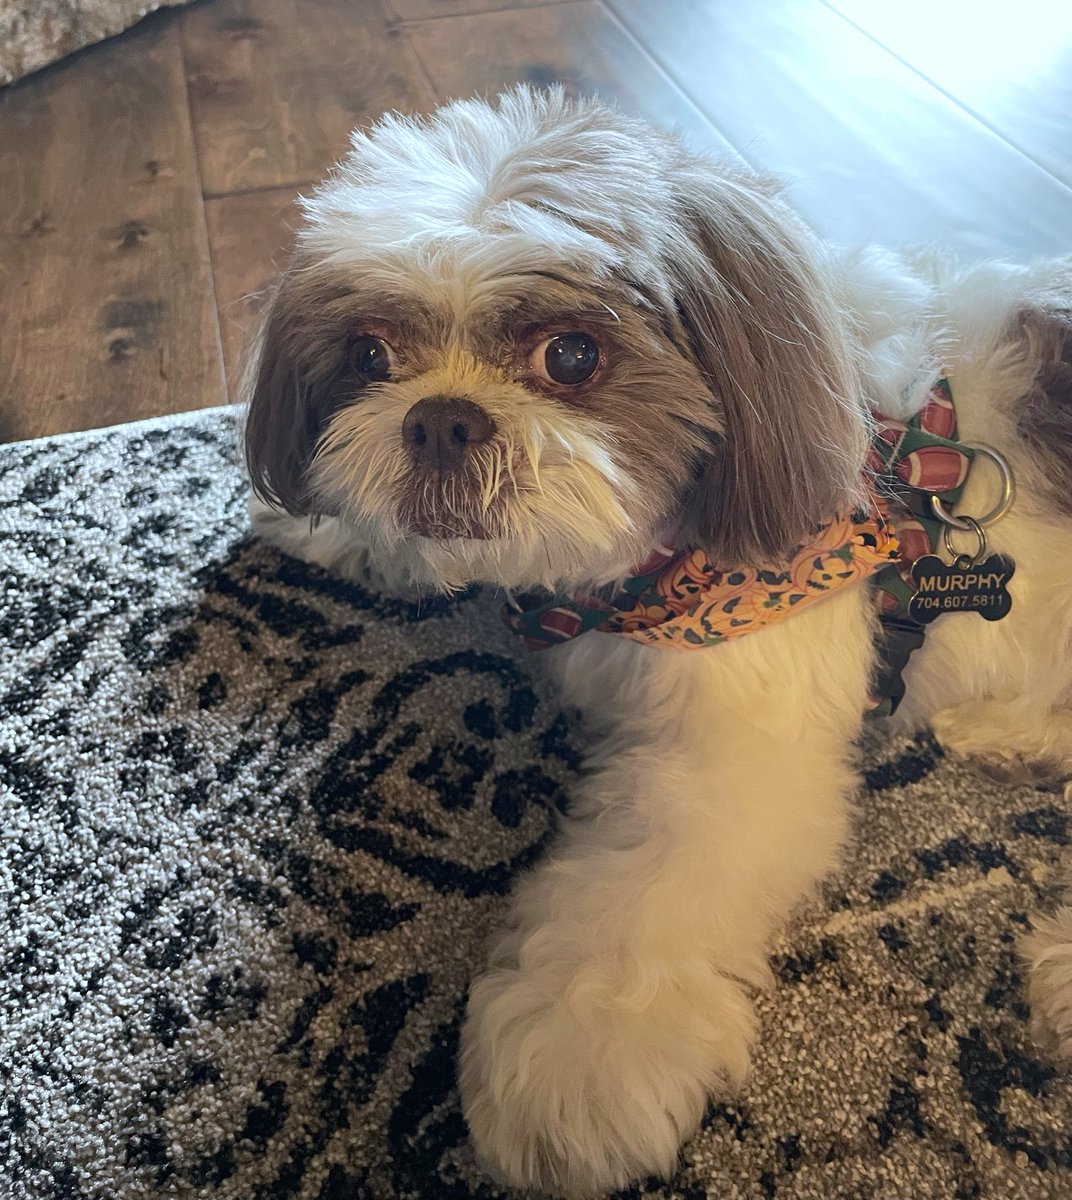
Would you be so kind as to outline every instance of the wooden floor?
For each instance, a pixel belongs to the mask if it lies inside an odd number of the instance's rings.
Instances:
[[[843,242],[949,242],[967,255],[1072,253],[1072,5],[1066,0],[1023,0],[1005,5],[947,0],[543,0],[201,0],[188,8],[160,11],[125,34],[0,91],[0,440],[14,440],[227,402],[261,292],[280,260],[295,222],[295,201],[346,147],[348,130],[391,108],[422,111],[449,97],[496,90],[515,81],[564,81],[573,92],[598,91],[661,123],[678,125],[695,145],[742,156],[795,179],[791,199],[823,233]]]

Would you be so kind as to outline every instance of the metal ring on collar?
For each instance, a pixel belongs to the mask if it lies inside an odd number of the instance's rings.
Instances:
[[[930,501],[930,506],[934,516],[945,525],[966,533],[976,527],[980,529],[994,524],[1007,514],[1015,500],[1015,482],[1010,466],[1004,457],[992,448],[979,443],[963,442],[961,444],[993,462],[1001,475],[1002,487],[1001,498],[996,506],[983,516],[975,518],[954,515],[945,510],[939,497],[932,494]]]
[[[985,557],[988,547],[988,543],[985,531],[981,522],[971,517],[965,517],[966,528],[974,533],[978,540],[978,545],[973,555],[963,557],[969,557],[973,563],[978,562]],[[946,526],[943,530],[943,541],[947,554],[955,560],[961,557],[952,545],[952,536],[955,529],[951,526]]]

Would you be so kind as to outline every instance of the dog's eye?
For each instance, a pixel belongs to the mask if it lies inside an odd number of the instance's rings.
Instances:
[[[388,380],[393,362],[390,349],[384,341],[372,336],[364,335],[355,338],[350,342],[348,354],[351,368],[367,382],[376,382]]]
[[[584,383],[594,375],[600,364],[601,358],[600,348],[596,340],[584,332],[566,332],[554,336],[540,343],[531,354],[530,363],[532,367],[541,378],[557,384],[574,386]]]

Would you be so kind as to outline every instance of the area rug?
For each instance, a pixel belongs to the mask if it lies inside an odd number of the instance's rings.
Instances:
[[[0,87],[77,50],[112,36],[133,25],[158,8],[189,3],[191,0],[0,0]]]
[[[454,1058],[466,986],[513,878],[542,851],[581,763],[576,719],[558,704],[499,621],[493,595],[413,605],[304,565],[249,539],[234,411],[220,411],[0,448],[0,895],[0,1194],[8,1200],[282,1200],[489,1200],[502,1194],[475,1167],[455,1091]],[[1072,825],[1060,795],[998,786],[949,758],[925,735],[875,747],[865,760],[857,836],[844,868],[796,919],[773,953],[776,987],[760,999],[763,1032],[751,1082],[741,1096],[714,1101],[671,1182],[647,1181],[622,1194],[630,1198],[778,1200],[1060,1200],[1072,1195],[1072,1083],[1039,1056],[1029,1038],[1015,940],[1050,885]]]

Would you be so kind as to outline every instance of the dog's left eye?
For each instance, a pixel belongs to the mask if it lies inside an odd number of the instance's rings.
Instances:
[[[388,381],[393,363],[391,351],[385,342],[373,336],[364,335],[353,339],[350,343],[348,353],[350,365],[363,380],[370,382]]]
[[[567,386],[576,386],[587,381],[594,375],[600,364],[601,354],[599,344],[588,334],[581,332],[566,332],[554,336],[541,342],[533,351],[529,361],[536,373],[546,381]]]

